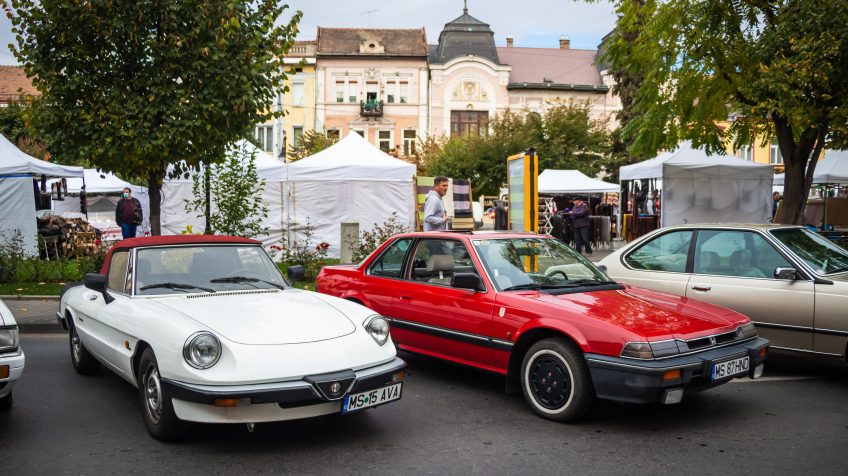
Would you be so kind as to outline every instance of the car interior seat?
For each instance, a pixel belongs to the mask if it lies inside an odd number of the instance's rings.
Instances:
[[[734,271],[735,276],[765,278],[766,276],[760,269],[753,266],[753,256],[751,250],[737,250],[732,253],[730,257],[730,264]]]
[[[446,285],[450,285],[451,279],[454,269],[455,262],[453,255],[431,255],[428,260],[427,267],[427,271],[434,274],[439,273],[437,275],[427,281],[431,283]]]
[[[700,254],[699,268],[695,272],[712,273],[716,273],[720,274],[720,259],[717,252],[709,251],[702,251]]]
[[[191,275],[201,275],[213,279],[220,276],[214,276],[216,273],[220,275],[221,265],[219,261],[219,257],[207,252],[202,252],[193,254],[193,258],[188,270]]]

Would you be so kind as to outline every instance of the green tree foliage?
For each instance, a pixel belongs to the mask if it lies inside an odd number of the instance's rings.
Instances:
[[[288,155],[289,162],[293,162],[317,153],[331,146],[336,143],[339,139],[331,138],[325,133],[312,130],[307,130],[301,137],[296,147],[289,146]]]
[[[602,171],[602,161],[609,153],[609,135],[603,122],[591,119],[589,104],[553,106],[542,116],[534,113],[520,114],[509,111],[489,121],[489,134],[455,136],[445,140],[439,148],[431,144],[426,148],[419,148],[426,156],[427,171],[431,175],[443,175],[455,178],[466,178],[471,180],[475,194],[495,195],[506,180],[506,158],[535,146],[540,162],[539,169],[577,169],[592,177]]]
[[[616,0],[620,17],[616,30],[625,32],[639,29],[639,35],[631,39],[619,33],[609,45],[605,59],[618,68],[641,73],[643,79],[634,102],[634,117],[623,131],[625,137],[633,140],[631,152],[648,153],[662,147],[674,147],[681,140],[688,139],[712,152],[723,152],[728,142],[739,148],[758,140],[769,143],[775,137],[785,162],[786,180],[784,199],[786,221],[793,224],[801,221],[815,166],[823,147],[843,147],[848,129],[848,45],[848,3],[840,0],[647,0],[643,2]],[[732,116],[738,116],[730,128],[722,129],[715,124]]]
[[[150,191],[152,234],[159,234],[160,190],[168,165],[193,168],[202,163],[214,163],[223,159],[226,146],[244,134],[252,126],[283,114],[269,107],[286,80],[282,59],[293,43],[301,13],[277,25],[287,6],[271,0],[194,0],[176,1],[154,0],[79,1],[55,0],[10,0],[2,4],[11,18],[18,45],[12,50],[41,94],[32,110],[32,124],[60,161],[77,162],[83,159],[102,170],[145,179]]]
[[[200,217],[206,218],[207,209],[209,210],[207,234],[218,234],[251,238],[268,233],[268,229],[262,226],[268,215],[268,208],[261,197],[266,182],[257,175],[255,149],[248,146],[233,146],[222,163],[212,165],[207,169],[201,169],[199,173],[194,174],[193,189],[194,200],[186,200],[186,209],[188,213],[195,212]],[[206,194],[207,178],[211,202],[207,207]]]
[[[18,147],[22,151],[38,159],[44,159],[48,151],[46,145],[40,140],[35,132],[26,125],[26,116],[29,109],[28,104],[32,98],[21,96],[20,101],[0,108],[0,131],[7,139]]]

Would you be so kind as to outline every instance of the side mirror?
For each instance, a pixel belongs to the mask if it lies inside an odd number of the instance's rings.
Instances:
[[[99,292],[103,295],[106,305],[115,299],[107,293],[108,280],[107,275],[96,273],[87,273],[84,277],[84,286],[89,289]]]
[[[305,276],[305,268],[301,265],[297,265],[295,266],[289,266],[287,269],[287,276],[290,282],[293,284],[297,281],[302,280]]]
[[[608,269],[606,265],[601,264],[596,266],[598,269],[604,273],[607,273],[607,269]]]
[[[484,291],[485,289],[481,277],[474,273],[456,273],[452,275],[451,282],[451,287],[476,291]]]
[[[777,267],[774,272],[774,278],[782,280],[797,280],[797,271],[795,268],[787,267]]]

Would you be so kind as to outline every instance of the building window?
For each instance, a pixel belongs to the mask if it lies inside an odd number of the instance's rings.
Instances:
[[[303,134],[303,128],[304,127],[300,126],[293,127],[292,140],[292,147],[297,148],[301,141]]]
[[[772,142],[770,146],[770,164],[774,165],[778,165],[783,164],[783,160],[782,155],[780,151],[779,146],[776,142]]]
[[[416,154],[416,149],[417,135],[416,130],[403,130],[403,156],[409,156]]]
[[[397,83],[393,81],[388,81],[386,85],[386,102],[392,104],[390,103],[395,103],[395,98],[397,97],[397,93],[396,89],[397,87]]]
[[[399,92],[398,94],[400,103],[407,103],[408,101],[408,83],[406,82],[400,82],[399,87]]]
[[[292,106],[304,106],[305,102],[305,83],[293,83],[291,93],[292,91]]]
[[[358,103],[358,97],[359,93],[358,88],[358,81],[351,81],[348,85],[348,97],[350,103]]]
[[[361,136],[361,137],[365,138],[365,134],[364,130],[354,129],[354,133],[355,132]]]
[[[340,130],[338,129],[328,129],[326,132],[327,137],[331,139],[338,140],[340,137]]]
[[[370,81],[366,83],[366,96],[365,101],[369,103],[379,101],[379,83]]]
[[[741,159],[749,161],[753,161],[753,148],[750,144],[742,147],[736,151],[736,156]]]
[[[273,152],[273,129],[273,125],[260,125],[256,127],[255,134],[255,138],[261,149],[266,152]]]
[[[338,103],[344,102],[345,94],[345,83],[341,81],[337,81],[336,84],[336,102],[340,102]]]
[[[387,153],[391,151],[393,147],[392,138],[392,130],[382,130],[378,132],[378,146],[382,151]]]
[[[482,111],[451,111],[451,135],[458,135],[473,134],[480,135],[487,134],[488,112]]]

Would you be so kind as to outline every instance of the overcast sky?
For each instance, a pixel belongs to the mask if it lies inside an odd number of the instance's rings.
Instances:
[[[506,35],[511,34],[515,37],[515,46],[556,47],[561,34],[569,36],[572,48],[596,49],[600,41],[612,28],[615,22],[614,8],[607,2],[589,4],[574,0],[468,0],[469,13],[476,18],[491,25],[497,46],[504,46]],[[436,44],[439,34],[445,24],[462,14],[463,0],[288,0],[291,10],[301,10],[304,14],[301,21],[299,39],[315,39],[316,26],[329,27],[425,28],[429,43]],[[18,64],[9,51],[8,44],[14,41],[9,20],[4,15],[0,15],[0,64]]]

